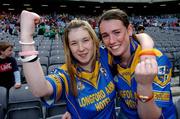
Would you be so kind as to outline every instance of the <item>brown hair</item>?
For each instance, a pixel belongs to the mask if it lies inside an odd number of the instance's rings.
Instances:
[[[13,48],[13,45],[10,43],[5,41],[1,41],[0,44],[0,54],[1,56],[1,51],[5,51],[6,49],[10,47]]]
[[[103,13],[99,20],[98,24],[100,27],[101,22],[104,20],[112,20],[113,19],[122,21],[122,22],[126,28],[128,27],[130,23],[128,17],[128,15],[123,11],[119,9],[112,9],[110,10],[109,10]]]
[[[103,20],[118,20],[122,21],[123,24],[127,29],[130,24],[128,16],[123,10],[117,9],[110,9],[112,10],[108,10],[103,13],[99,20],[98,25],[99,27],[101,23]],[[136,34],[132,34],[132,38],[137,39],[135,35]],[[101,40],[101,33],[100,35],[99,33],[100,38]],[[100,33],[100,31],[98,32]]]
[[[91,37],[93,41],[93,45],[95,46],[93,50],[94,51],[94,55],[93,58],[95,62],[96,57],[99,56],[98,50],[97,50],[99,46],[99,41],[97,36],[95,32],[87,21],[79,20],[72,20],[68,25],[65,30],[64,35],[64,40],[63,38],[64,46],[65,58],[67,66],[67,69],[70,76],[70,82],[71,90],[74,96],[77,96],[77,84],[75,78],[75,73],[76,73],[73,69],[72,67],[74,64],[76,60],[73,56],[70,50],[69,45],[69,36],[68,38],[69,33],[71,30],[72,29],[81,27],[87,31],[88,31],[88,32]]]

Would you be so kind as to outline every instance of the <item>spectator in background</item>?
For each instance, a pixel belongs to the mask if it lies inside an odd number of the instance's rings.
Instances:
[[[46,33],[45,23],[43,22],[40,24],[39,25],[38,35],[44,35],[45,31]]]
[[[144,33],[145,27],[143,25],[139,25],[137,28],[137,34],[142,33]]]
[[[10,24],[7,24],[5,30],[5,32],[12,35],[12,31],[14,30],[10,27]]]
[[[13,45],[12,45],[8,42],[0,42],[0,86],[3,86],[7,88],[8,89],[10,89],[13,85],[16,88],[20,88],[21,86],[21,79],[20,74],[15,58],[12,57],[13,49]]]

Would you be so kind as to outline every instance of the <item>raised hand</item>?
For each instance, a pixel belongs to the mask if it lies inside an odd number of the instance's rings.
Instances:
[[[71,119],[71,114],[68,112],[67,112],[64,114],[63,115],[61,119]]]
[[[21,87],[21,83],[15,83],[15,86],[14,84],[15,89],[17,89]]]
[[[21,40],[26,41],[30,42],[28,41],[33,39],[30,38],[34,35],[33,34],[35,29],[35,24],[39,23],[40,19],[40,16],[38,14],[24,10],[21,12],[20,20],[21,36]],[[31,42],[33,41],[29,41]]]
[[[138,63],[137,67],[136,65],[135,74],[135,78],[137,82],[137,84],[142,85],[140,86],[152,85],[152,83],[154,79],[158,72],[158,67],[156,59],[152,58],[148,58]]]

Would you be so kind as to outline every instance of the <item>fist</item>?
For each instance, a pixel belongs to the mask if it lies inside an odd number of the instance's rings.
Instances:
[[[39,23],[40,19],[40,16],[38,14],[31,12],[29,12],[25,10],[24,9],[21,13],[20,18],[20,23],[21,33],[21,37],[23,40],[24,41],[30,37],[32,37],[35,29],[35,24]]]
[[[154,79],[158,72],[158,67],[157,62],[155,58],[149,58],[147,59],[146,59],[138,63],[135,69],[135,78],[137,82],[137,84],[144,85],[144,86],[147,85],[152,85],[152,83]]]
[[[15,89],[17,89],[21,87],[21,83],[15,83],[15,86],[14,84]]]

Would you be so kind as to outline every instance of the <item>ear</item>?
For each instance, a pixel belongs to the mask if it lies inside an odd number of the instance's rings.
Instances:
[[[128,32],[129,36],[132,36],[133,32],[133,25],[131,24],[129,24],[128,28]]]

